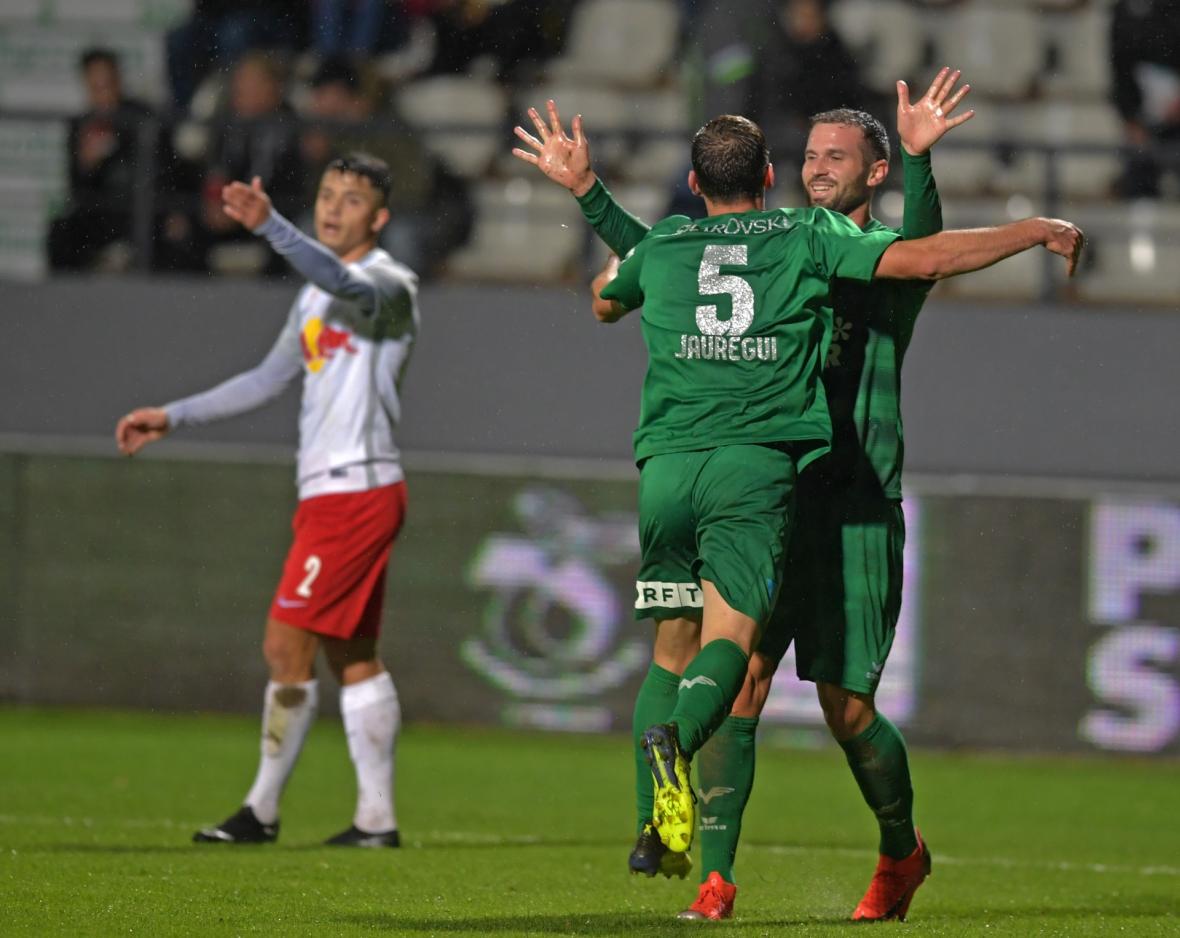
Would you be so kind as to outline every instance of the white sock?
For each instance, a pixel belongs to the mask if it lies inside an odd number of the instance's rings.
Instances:
[[[377,676],[341,689],[341,709],[350,755],[356,769],[358,796],[353,825],[368,833],[382,833],[397,828],[394,800],[394,751],[401,720],[399,700],[391,675],[386,671]]]
[[[265,824],[274,823],[278,817],[279,799],[298,758],[308,731],[314,719],[318,702],[318,681],[289,684],[268,682],[265,694],[262,727],[261,757],[257,775],[244,803],[252,808],[259,821]]]

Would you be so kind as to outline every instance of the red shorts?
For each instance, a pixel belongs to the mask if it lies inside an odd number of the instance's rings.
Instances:
[[[300,502],[293,521],[294,538],[270,612],[270,617],[290,626],[341,639],[377,636],[380,628],[387,565],[393,542],[402,524],[406,506],[406,484],[402,482],[361,492],[319,495]]]

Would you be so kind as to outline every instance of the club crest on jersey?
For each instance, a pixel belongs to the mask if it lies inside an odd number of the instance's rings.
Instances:
[[[353,337],[349,331],[325,324],[319,316],[308,319],[300,335],[300,341],[303,357],[308,370],[313,373],[320,371],[326,363],[338,353],[356,354],[358,350],[352,341]]]

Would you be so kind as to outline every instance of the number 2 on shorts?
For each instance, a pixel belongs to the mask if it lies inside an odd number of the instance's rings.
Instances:
[[[304,568],[307,574],[295,591],[298,596],[309,599],[312,595],[312,585],[321,571],[322,567],[322,563],[321,558],[317,555],[313,554],[308,556]]]

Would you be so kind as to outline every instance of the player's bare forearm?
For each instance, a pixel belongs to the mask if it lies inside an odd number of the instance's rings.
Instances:
[[[1066,258],[1068,275],[1073,275],[1084,241],[1082,231],[1070,223],[1056,219],[1031,218],[1009,224],[991,228],[946,231],[913,241],[899,241],[887,248],[878,265],[876,276],[885,279],[908,279],[937,280],[985,268],[1008,257],[1040,245]]]

